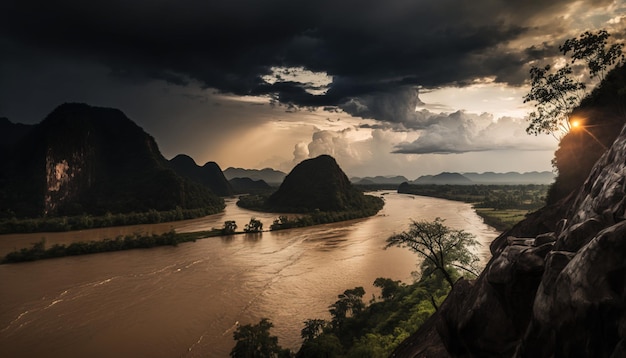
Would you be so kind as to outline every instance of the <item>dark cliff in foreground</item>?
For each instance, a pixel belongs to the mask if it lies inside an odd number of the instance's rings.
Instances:
[[[0,149],[0,164],[4,169],[0,174],[0,212],[9,217],[70,215],[116,213],[124,213],[133,211],[170,210],[177,207],[186,208],[214,207],[216,212],[223,208],[223,201],[201,186],[177,175],[160,152],[154,139],[118,110],[73,103],[60,105],[40,123],[30,127],[5,124],[20,135],[9,145]]]
[[[626,357],[626,127],[607,152],[599,159],[582,187],[557,203],[538,211],[498,238],[490,245],[493,257],[476,281],[458,281],[438,312],[394,352],[395,357],[452,356],[459,357]]]

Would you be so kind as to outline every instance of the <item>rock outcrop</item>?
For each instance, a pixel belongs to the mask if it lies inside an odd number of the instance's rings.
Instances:
[[[477,280],[458,282],[438,312],[432,319],[434,323],[423,327],[393,354],[397,357],[422,357],[421,352],[443,348],[452,357],[625,357],[626,351],[626,129],[624,129],[607,152],[596,163],[584,185],[577,193],[537,212],[494,241],[491,246],[493,257]],[[423,339],[436,333],[437,339]]]

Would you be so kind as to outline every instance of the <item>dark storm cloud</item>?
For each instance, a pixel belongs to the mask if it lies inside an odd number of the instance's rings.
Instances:
[[[206,87],[240,95],[271,95],[280,102],[298,106],[340,106],[354,115],[398,122],[407,122],[406,111],[416,100],[408,98],[400,109],[392,109],[391,96],[405,91],[412,86],[468,85],[478,78],[491,77],[497,81],[516,85],[524,81],[527,70],[524,65],[550,51],[548,45],[515,49],[506,46],[534,30],[535,19],[552,17],[572,1],[482,0],[471,1],[337,0],[230,0],[132,1],[128,0],[56,1],[4,0],[0,6],[0,40],[10,45],[0,61],[19,61],[33,54],[22,49],[35,48],[42,54],[40,60],[45,64],[47,57],[57,56],[104,65],[117,77],[132,81],[157,79],[180,85],[196,81]],[[314,95],[308,92],[316,86],[279,79],[270,85],[261,78],[272,74],[271,67],[300,67],[333,75],[333,81],[324,95]],[[605,6],[609,2],[593,0],[589,6]],[[560,20],[555,16],[551,30],[558,28]]]

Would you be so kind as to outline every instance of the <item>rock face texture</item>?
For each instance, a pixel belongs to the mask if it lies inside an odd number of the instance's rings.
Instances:
[[[134,211],[163,210],[172,210],[179,206],[183,208],[214,207],[223,209],[223,200],[201,186],[177,175],[160,152],[154,139],[119,110],[92,106],[78,103],[66,103],[58,107],[36,126],[20,126],[0,119],[0,129],[8,130],[0,138],[11,135],[15,138],[2,143],[0,153],[0,213],[12,213],[20,217],[28,217],[89,214],[102,215],[107,212],[122,213]]]
[[[493,257],[479,278],[473,282],[459,281],[434,318],[435,323],[422,328],[393,354],[398,357],[419,357],[430,346],[444,346],[447,353],[454,357],[626,357],[626,129],[624,129],[609,150],[599,159],[582,188],[577,193],[550,207],[546,207],[495,240],[491,246]],[[420,339],[436,332],[438,340]]]

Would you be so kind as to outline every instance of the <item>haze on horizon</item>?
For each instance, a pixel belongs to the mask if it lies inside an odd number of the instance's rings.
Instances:
[[[558,44],[585,31],[608,30],[614,40],[625,41],[626,0],[541,1],[403,1],[319,1],[187,0],[175,2],[103,1],[82,2],[63,0],[52,3],[38,0],[5,0],[0,6],[0,43],[4,50],[0,62],[0,115],[14,122],[37,123],[62,102],[79,102],[120,109],[155,138],[167,159],[184,152],[200,164],[215,160],[221,167],[272,168],[287,172],[300,160],[330,153],[349,176],[403,175],[410,179],[442,172],[520,172],[552,170],[550,162],[558,143],[550,136],[527,136],[525,116],[531,108],[523,103],[530,65],[561,64]]]

